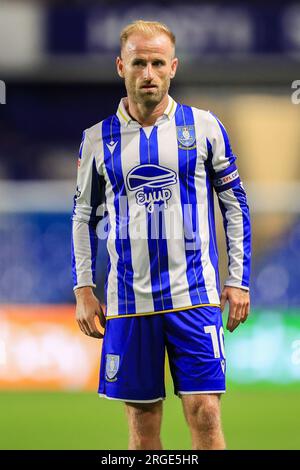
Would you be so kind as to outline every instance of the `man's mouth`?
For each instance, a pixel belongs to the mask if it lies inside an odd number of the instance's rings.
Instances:
[[[145,89],[154,89],[158,87],[155,85],[150,85],[152,84],[148,85],[144,85],[140,88]]]

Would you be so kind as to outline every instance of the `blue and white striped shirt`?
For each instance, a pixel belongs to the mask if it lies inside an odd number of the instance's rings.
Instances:
[[[96,225],[107,213],[109,224],[107,243],[109,258],[106,276],[105,292],[106,314],[108,318],[174,311],[201,305],[220,305],[220,287],[215,226],[213,188],[217,192],[220,208],[222,212],[227,244],[229,274],[225,285],[249,289],[251,241],[249,210],[245,192],[239,176],[227,133],[220,121],[210,112],[179,104],[169,96],[168,108],[153,126],[143,127],[129,116],[125,108],[126,98],[122,99],[115,114],[85,131],[80,149],[76,195],[74,199],[72,249],[74,289],[84,286],[95,286],[95,276],[97,245]]]

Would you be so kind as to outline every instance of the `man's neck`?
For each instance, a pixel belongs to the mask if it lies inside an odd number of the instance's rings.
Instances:
[[[134,103],[128,96],[125,100],[125,108],[128,113],[132,118],[140,123],[142,127],[153,126],[159,117],[163,115],[168,105],[169,98],[167,93],[159,104],[153,107],[142,106],[144,104]]]

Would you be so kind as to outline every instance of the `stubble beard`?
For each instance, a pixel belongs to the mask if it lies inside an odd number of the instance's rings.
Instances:
[[[156,89],[156,92],[152,92],[142,91],[134,87],[130,86],[126,89],[128,94],[135,103],[143,106],[149,109],[153,108],[159,104],[162,100],[169,89],[170,81],[165,81],[162,86]]]

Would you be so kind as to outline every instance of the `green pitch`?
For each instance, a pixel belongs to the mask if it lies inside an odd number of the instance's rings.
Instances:
[[[123,405],[118,402],[100,398],[94,393],[70,392],[61,393],[55,392],[0,392],[0,449],[127,449],[127,427]],[[280,387],[270,386],[264,387],[245,386],[240,388],[229,386],[229,392],[223,396],[223,420],[228,449],[300,449],[300,436],[299,432],[300,412],[299,387],[294,386]],[[189,433],[181,409],[181,401],[173,395],[172,387],[168,387],[168,398],[164,403],[164,415],[162,437],[165,449],[190,449]]]

